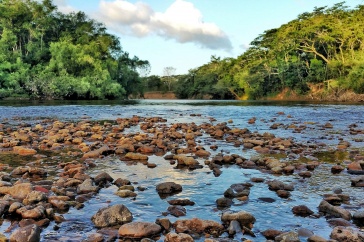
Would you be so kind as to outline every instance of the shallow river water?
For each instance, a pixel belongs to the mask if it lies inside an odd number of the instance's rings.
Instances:
[[[222,175],[216,178],[207,166],[197,170],[177,169],[161,156],[151,155],[148,160],[158,165],[153,170],[141,164],[130,165],[112,156],[96,161],[98,167],[88,171],[92,176],[106,170],[113,178],[126,178],[147,190],[138,193],[137,199],[121,198],[115,195],[116,185],[101,189],[100,193],[87,202],[84,208],[79,210],[72,208],[64,216],[66,221],[58,225],[56,231],[54,221],[42,231],[42,241],[83,241],[89,234],[97,231],[90,219],[98,209],[109,205],[121,203],[127,206],[134,216],[134,221],[144,221],[153,222],[158,218],[163,218],[162,212],[167,211],[168,199],[187,198],[195,202],[195,206],[187,206],[187,216],[178,218],[168,215],[171,221],[196,217],[204,219],[210,219],[220,222],[220,217],[223,211],[216,207],[216,199],[223,197],[224,191],[235,183],[250,182],[251,177],[260,177],[269,180],[278,179],[296,185],[289,199],[279,198],[274,191],[270,191],[266,183],[254,183],[251,189],[248,201],[236,201],[229,210],[237,212],[243,210],[255,215],[256,221],[252,230],[257,237],[239,234],[234,237],[239,242],[244,238],[256,241],[266,241],[260,232],[270,228],[285,231],[296,231],[302,228],[308,229],[314,233],[328,239],[332,229],[323,216],[319,218],[294,216],[291,210],[294,206],[304,204],[316,213],[324,194],[331,193],[334,187],[343,188],[343,193],[351,196],[350,204],[342,206],[354,212],[364,208],[364,189],[350,187],[350,175],[345,172],[338,175],[330,174],[331,165],[344,162],[342,157],[333,152],[340,140],[351,142],[351,149],[363,150],[364,134],[350,135],[348,126],[356,123],[358,130],[364,130],[364,106],[359,104],[344,105],[340,104],[273,102],[207,101],[191,101],[139,100],[123,102],[54,102],[36,103],[14,102],[0,102],[0,121],[11,123],[36,123],[43,118],[54,118],[62,121],[93,120],[115,120],[121,117],[131,117],[135,115],[143,117],[161,117],[167,119],[167,124],[176,123],[192,123],[201,124],[215,118],[217,123],[230,121],[228,127],[247,128],[253,132],[268,132],[284,138],[291,138],[296,142],[305,144],[314,143],[322,143],[326,144],[322,151],[322,156],[316,156],[318,160],[327,162],[315,169],[311,178],[304,179],[296,175],[278,176],[252,169],[243,169],[235,165],[222,167]],[[252,150],[246,150],[224,141],[212,140],[206,135],[196,138],[213,156],[220,152],[235,154],[248,158],[259,155]],[[183,186],[183,192],[161,200],[155,189],[155,185],[166,181],[173,181]],[[295,133],[289,126],[303,124],[308,127],[300,133]],[[0,227],[0,232],[6,230],[11,224],[5,219]],[[215,151],[208,149],[211,143],[218,145],[219,149]],[[332,123],[333,129],[321,128],[327,123]],[[253,117],[257,118],[255,124],[248,124],[248,120]],[[270,128],[274,122],[282,125],[277,129]],[[124,132],[138,132],[138,126]],[[262,198],[273,198],[272,202],[263,201]],[[307,241],[306,237],[301,237],[301,241]],[[198,159],[202,165],[204,159]]]

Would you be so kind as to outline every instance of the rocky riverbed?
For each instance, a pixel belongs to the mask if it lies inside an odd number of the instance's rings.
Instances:
[[[118,117],[105,120],[94,120],[87,116],[70,120],[50,118],[40,118],[27,120],[14,118],[4,119],[0,125],[0,190],[1,240],[22,241],[274,241],[364,241],[363,225],[364,221],[363,198],[364,176],[364,157],[361,147],[361,138],[364,133],[360,123],[352,123],[340,128],[335,127],[335,122],[298,122],[292,114],[280,111],[268,118],[250,117],[243,120],[226,119],[222,122],[221,118],[198,113],[180,114],[180,121],[167,115]],[[266,124],[267,130],[257,130],[257,122]],[[325,137],[310,137],[314,132],[326,134]]]

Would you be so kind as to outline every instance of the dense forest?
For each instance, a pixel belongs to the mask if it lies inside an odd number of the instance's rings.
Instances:
[[[51,0],[0,0],[0,98],[13,97],[20,97],[42,99],[111,99],[142,95],[144,91],[173,91],[178,98],[239,99],[258,99],[275,96],[283,92],[298,95],[311,95],[313,91],[319,89],[326,93],[339,95],[349,90],[359,94],[364,93],[364,4],[351,9],[346,7],[344,2],[328,7],[317,7],[311,12],[302,13],[295,19],[275,29],[267,30],[251,42],[249,49],[236,58],[223,58],[212,56],[210,62],[191,70],[187,74],[176,76],[174,67],[167,67],[164,76],[155,76],[141,77],[139,73],[147,73],[150,68],[149,62],[132,56],[123,50],[119,40],[116,36],[109,34],[103,24],[91,19],[82,12],[66,14],[59,12]]]
[[[210,62],[193,70],[178,79],[174,86],[177,97],[182,98],[201,98],[205,97],[219,99],[233,98],[248,99],[259,99],[276,95],[286,90],[297,95],[309,94],[313,89],[318,87],[327,92],[337,95],[348,90],[358,93],[364,93],[364,5],[360,5],[353,9],[347,8],[344,2],[328,7],[317,7],[311,12],[302,13],[295,19],[275,29],[267,30],[251,42],[249,49],[236,58],[227,58],[223,59],[213,56]]]
[[[123,98],[140,90],[141,86],[141,79],[137,71],[150,68],[148,61],[141,60],[136,57],[129,57],[128,53],[123,51],[118,38],[106,32],[105,26],[88,17],[82,12],[63,14],[59,12],[51,0],[36,1],[32,0],[0,0],[0,98],[10,97],[24,97],[42,99],[106,99]]]

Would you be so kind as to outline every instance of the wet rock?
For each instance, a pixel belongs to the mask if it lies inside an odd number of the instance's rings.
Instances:
[[[36,225],[27,225],[29,226],[22,227],[16,230],[11,234],[10,239],[11,242],[38,242],[40,241],[40,237],[41,229]]]
[[[195,154],[196,156],[201,157],[205,157],[205,158],[210,156],[211,154],[211,153],[203,149],[200,149],[196,151]]]
[[[353,162],[349,164],[348,165],[347,167],[348,171],[362,171],[362,168],[360,162]]]
[[[104,227],[110,227],[116,225],[121,225],[132,221],[133,217],[131,213],[127,207],[121,204],[116,204],[118,205],[115,205],[100,209],[95,215],[93,215],[91,219],[95,226],[99,228]]]
[[[331,168],[331,173],[336,174],[337,174],[341,173],[344,169],[344,167],[339,165],[336,165]]]
[[[263,231],[262,234],[267,240],[274,240],[275,238],[276,237],[282,234],[283,232],[278,230],[270,229]]]
[[[351,220],[351,213],[347,210],[340,207],[334,206],[323,200],[320,204],[319,207],[319,211],[325,214],[338,218],[342,218],[349,221]]]
[[[82,242],[101,242],[105,241],[105,240],[104,236],[100,233],[94,233],[90,235],[89,235],[85,241]]]
[[[37,151],[35,149],[23,147],[24,146],[14,146],[13,148],[13,152],[16,154],[23,156],[33,155],[37,154]]]
[[[49,197],[48,200],[49,203],[60,212],[63,212],[68,211],[68,210],[70,206],[66,201],[70,200],[69,199],[67,196],[68,199],[64,199],[63,197],[59,197],[55,196],[53,197]]]
[[[333,227],[341,226],[345,227],[349,227],[353,226],[353,224],[346,220],[342,218],[331,218],[333,219],[328,219],[327,222]]]
[[[79,194],[92,193],[96,193],[98,192],[100,188],[98,186],[94,186],[93,183],[92,179],[86,179],[82,184],[78,185],[77,189],[77,193]]]
[[[223,197],[218,199],[217,198],[216,203],[218,208],[225,208],[230,207],[233,203],[233,201],[229,198]]]
[[[23,203],[24,205],[28,205],[37,203],[41,201],[45,201],[47,198],[46,194],[42,192],[38,191],[31,191],[23,201]]]
[[[10,187],[0,187],[0,194],[8,194],[12,196],[14,198],[23,200],[24,199],[28,196],[28,194],[32,192],[34,188],[33,187],[30,183],[20,183]]]
[[[334,228],[330,235],[330,238],[335,240],[339,242],[360,242],[364,241],[364,233],[363,233],[356,229],[349,227],[343,227],[339,226]]]
[[[21,215],[23,219],[35,219],[33,220],[41,219],[45,217],[45,208],[42,206],[38,206],[34,208],[24,207],[22,207],[16,210],[16,213]]]
[[[326,242],[328,241],[324,238],[317,235],[314,235],[310,236],[307,240],[307,242]]]
[[[160,194],[169,194],[178,192],[182,191],[182,186],[173,182],[163,182],[165,183],[158,184],[156,187],[157,192]]]
[[[259,197],[258,200],[268,203],[272,203],[276,201],[275,199],[267,197]]]
[[[186,216],[186,210],[183,206],[179,205],[172,205],[167,208],[169,209],[167,209],[170,214],[176,217]]]
[[[241,211],[236,213],[228,212],[223,213],[221,217],[221,221],[224,223],[229,223],[234,220],[238,221],[239,222],[241,227],[245,227],[252,228],[256,220],[254,216],[249,213],[245,211]]]
[[[156,220],[156,224],[160,225],[162,228],[163,229],[166,231],[170,231],[170,230],[172,226],[172,224],[168,218],[159,218]]]
[[[251,181],[257,183],[261,183],[265,181],[265,179],[264,178],[260,178],[254,177],[250,179]]]
[[[193,242],[194,240],[190,235],[183,233],[178,233],[180,234],[174,233],[168,233],[165,237],[165,242]]]
[[[361,176],[357,177],[351,178],[351,186],[356,187],[364,187],[364,176]],[[1,192],[1,186],[0,188],[0,194]]]
[[[242,231],[242,229],[239,222],[235,220],[232,220],[230,223],[230,224],[227,230],[229,235],[236,235],[234,234],[238,233]]]
[[[117,187],[120,187],[126,185],[130,185],[131,183],[130,181],[126,179],[119,178],[115,180],[114,183]]]
[[[0,217],[2,217],[4,213],[5,214],[7,211],[8,213],[9,205],[10,205],[9,201],[4,200],[0,200]]]
[[[194,219],[186,220],[177,220],[173,225],[177,233],[194,233],[202,235],[204,233],[212,235],[216,237],[220,236],[224,230],[224,227],[220,224],[214,221],[210,220],[204,220],[196,218],[192,218]]]
[[[354,223],[358,225],[359,226],[363,226],[364,224],[364,210],[362,210],[355,212],[353,215],[353,219]]]
[[[281,190],[292,191],[294,190],[294,186],[291,184],[287,184],[277,180],[272,180],[274,181],[270,181],[267,183],[270,190],[275,190],[273,191]]]
[[[275,237],[275,242],[300,242],[300,240],[297,232],[293,232],[293,231],[291,232],[286,232],[279,235]]]
[[[303,172],[299,172],[298,175],[304,178],[310,178],[312,175],[312,173],[308,171],[301,171]]]
[[[167,202],[171,205],[176,205],[187,206],[191,206],[195,205],[195,202],[192,201],[188,199],[173,199],[175,200],[170,200]]]
[[[110,149],[106,144],[98,149],[85,153],[82,158],[85,159],[93,158],[97,158],[101,155],[109,155],[113,153],[114,153],[114,151]],[[101,137],[100,137],[101,139],[103,138]],[[96,139],[96,136],[95,137]]]
[[[24,206],[22,203],[18,202],[14,202],[10,205],[9,210],[9,211],[7,212],[12,213],[16,212],[16,210]]]
[[[101,173],[96,176],[95,175],[94,181],[96,185],[101,186],[105,185],[109,183],[113,182],[114,179],[108,174],[109,173],[104,172],[102,173]]]
[[[250,192],[250,188],[252,185],[248,183],[239,183],[237,184],[232,184],[229,189],[228,189],[224,192],[224,196],[230,198],[235,198],[249,196]]]
[[[141,238],[152,237],[159,234],[162,230],[161,226],[158,225],[154,223],[146,222],[132,222],[123,225],[119,228],[118,232],[119,236],[127,238]]]
[[[192,157],[184,155],[175,155],[173,158],[177,160],[177,162],[179,165],[190,166],[194,166],[199,165],[199,162]]]
[[[315,234],[310,230],[305,228],[299,228],[297,231],[298,235],[301,237],[307,237],[307,238],[312,236],[313,235]]]
[[[119,191],[115,192],[115,196],[116,195],[123,198],[131,197],[135,197],[138,195],[134,192],[129,190],[123,189],[125,190],[117,190]]]
[[[125,156],[125,158],[132,160],[136,160],[145,161],[149,159],[147,155],[144,155],[142,154],[129,152],[129,154],[128,152]]]
[[[287,198],[291,196],[289,195],[291,195],[289,191],[283,190],[277,190],[276,192],[278,196],[282,198]]]
[[[314,212],[306,206],[304,205],[300,205],[298,206],[294,206],[292,209],[293,214],[296,214],[294,215],[299,216],[306,217],[311,215],[315,213]]]

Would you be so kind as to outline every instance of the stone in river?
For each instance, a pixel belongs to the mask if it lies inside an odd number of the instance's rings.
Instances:
[[[165,183],[158,184],[156,187],[157,192],[160,194],[169,194],[182,191],[182,186],[173,182],[163,182]]]
[[[174,233],[172,232],[167,234],[164,241],[167,242],[193,242],[194,240],[190,235],[183,233]]]
[[[299,236],[297,232],[294,232],[293,231],[284,233],[281,234],[276,237],[275,238],[275,242],[300,242]]]
[[[41,229],[36,225],[29,225],[24,227],[23,227],[16,230],[11,234],[10,239],[11,242],[38,242],[40,241],[40,237]]]
[[[304,205],[297,205],[299,206],[294,206],[292,209],[293,214],[297,215],[298,216],[306,217],[312,215],[314,212],[306,206]]]
[[[133,218],[132,214],[127,207],[121,204],[117,204],[110,207],[103,208],[98,211],[95,215],[93,215],[91,219],[95,226],[99,228],[104,227],[110,227],[116,225],[121,225],[125,223],[131,222]]]
[[[132,222],[123,225],[118,229],[119,236],[127,238],[143,238],[152,237],[159,234],[161,232],[162,228],[158,224],[149,222]]]
[[[339,242],[360,242],[364,241],[364,233],[354,228],[338,226],[334,228],[330,235],[330,238],[335,240]]]

